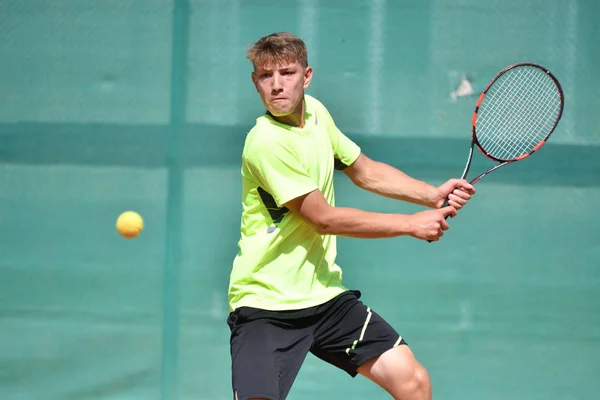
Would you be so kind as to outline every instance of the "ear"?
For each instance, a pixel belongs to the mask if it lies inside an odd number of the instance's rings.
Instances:
[[[258,78],[255,72],[253,71],[251,74],[251,78],[255,87],[258,93]]]
[[[312,67],[308,66],[305,70],[304,75],[304,89],[306,89],[308,88],[310,84],[312,79],[313,71]]]

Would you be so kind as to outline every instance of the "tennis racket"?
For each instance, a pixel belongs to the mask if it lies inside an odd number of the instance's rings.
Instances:
[[[488,158],[497,163],[469,181],[473,185],[493,171],[507,165],[524,159],[536,152],[546,143],[561,119],[564,106],[564,95],[560,83],[548,69],[534,63],[517,63],[505,67],[490,81],[481,94],[476,104],[472,118],[472,130],[470,150],[465,168],[461,179],[466,179],[471,163],[475,146]],[[449,205],[447,198],[442,207]]]

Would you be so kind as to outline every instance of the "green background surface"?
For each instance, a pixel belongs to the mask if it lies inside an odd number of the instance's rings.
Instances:
[[[600,61],[600,3],[590,0],[509,0],[349,1],[179,0],[31,1],[3,0],[0,9],[0,398],[8,400],[161,399],[231,399],[226,289],[239,234],[240,193],[239,158],[245,135],[263,109],[251,81],[244,50],[261,36],[284,29],[305,38],[315,75],[309,92],[326,104],[342,130],[371,157],[389,163],[434,185],[461,174],[468,151],[471,115],[478,91],[504,66],[519,61],[537,62],[549,68],[563,84],[566,100],[563,119],[549,143],[532,158],[498,171],[478,183],[478,193],[440,242],[431,244],[407,238],[376,240],[339,239],[339,264],[344,268],[346,285],[363,291],[363,300],[400,330],[431,375],[436,400],[558,400],[599,398],[600,387],[600,241],[597,203],[600,196],[600,83],[594,68]],[[361,377],[353,379],[310,355],[288,399],[385,399],[387,394]],[[358,190],[340,172],[335,182],[337,204],[374,211],[410,213],[421,209]],[[115,232],[115,218],[126,209],[136,210],[145,218],[145,231],[136,240],[124,240]],[[463,75],[471,79],[475,95],[453,99],[450,95]],[[490,165],[476,158],[473,172]]]

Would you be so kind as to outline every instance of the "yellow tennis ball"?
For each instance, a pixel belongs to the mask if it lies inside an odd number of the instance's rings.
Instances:
[[[116,228],[120,235],[127,239],[131,239],[136,237],[142,232],[144,225],[142,217],[137,213],[133,211],[124,211],[117,219]]]

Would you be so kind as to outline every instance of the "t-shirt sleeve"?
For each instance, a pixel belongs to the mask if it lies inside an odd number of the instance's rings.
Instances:
[[[247,169],[263,190],[269,193],[275,201],[278,207],[282,207],[286,202],[315,190],[318,186],[309,175],[301,161],[297,150],[290,144],[283,141],[271,140],[263,140],[259,143],[255,143],[245,154],[243,160],[246,164]]]
[[[334,125],[333,126],[330,132],[335,161],[335,169],[342,170],[354,163],[362,151],[359,146],[345,135]]]
[[[325,107],[321,108],[328,121],[328,129],[334,155],[335,168],[338,170],[342,170],[353,164],[361,153],[361,148],[353,141],[340,131],[340,130],[336,125],[333,119]]]

